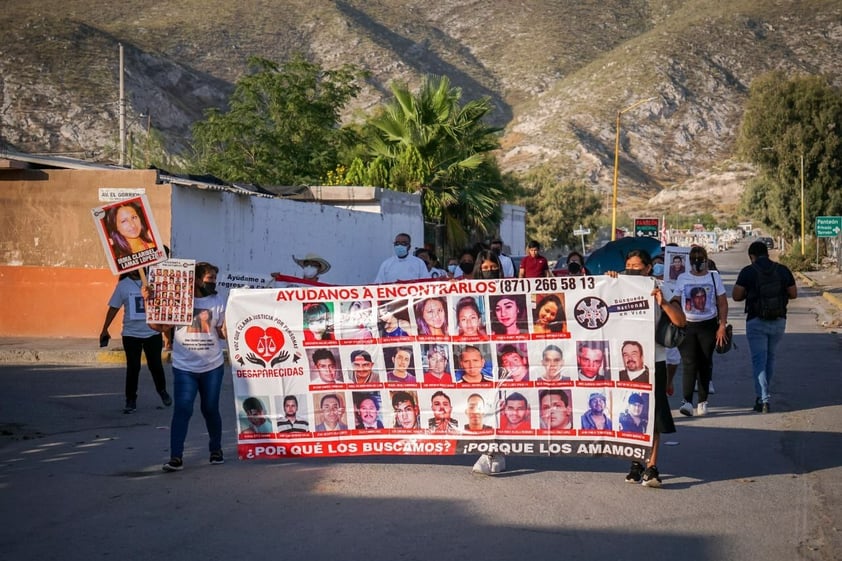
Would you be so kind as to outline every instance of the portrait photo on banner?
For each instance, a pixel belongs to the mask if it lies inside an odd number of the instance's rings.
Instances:
[[[410,318],[409,300],[404,299],[379,301],[377,311],[377,321],[379,336],[383,338],[393,338],[414,336],[416,333],[415,327]]]

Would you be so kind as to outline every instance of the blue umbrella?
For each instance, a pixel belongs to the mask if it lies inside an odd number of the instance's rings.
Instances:
[[[590,254],[585,265],[590,274],[603,274],[608,271],[621,271],[625,269],[625,262],[627,254],[632,250],[637,249],[645,250],[653,257],[661,254],[660,239],[644,236],[638,237],[624,237],[608,243]]]

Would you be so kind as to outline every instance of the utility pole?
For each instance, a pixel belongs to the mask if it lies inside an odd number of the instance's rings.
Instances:
[[[805,231],[805,203],[804,180],[804,156],[802,151],[800,158],[800,168],[801,190],[801,253],[803,257],[805,254],[805,246],[806,242]]]
[[[616,132],[614,159],[613,184],[612,222],[611,237],[611,241],[616,241],[616,222],[617,208],[618,186],[619,153],[620,143],[620,134],[621,116],[625,113],[643,104],[657,99],[655,96],[639,101],[617,112],[616,117],[616,124],[615,128]]]
[[[119,45],[119,164],[121,167],[125,165],[126,155],[126,137],[125,114],[125,102],[124,79],[124,49],[121,42]]]

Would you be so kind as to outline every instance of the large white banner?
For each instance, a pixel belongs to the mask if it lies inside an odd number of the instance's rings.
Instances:
[[[653,280],[643,276],[441,281],[368,286],[337,286],[230,290],[226,320],[239,432],[239,456],[243,459],[386,454],[472,454],[494,452],[523,455],[607,455],[642,461],[651,447],[654,410],[654,319]]]

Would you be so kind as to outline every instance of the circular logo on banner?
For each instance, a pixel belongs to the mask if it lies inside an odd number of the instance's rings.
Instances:
[[[574,308],[574,316],[577,322],[584,328],[590,330],[595,330],[600,329],[604,326],[608,319],[609,314],[608,307],[602,299],[594,296],[590,296],[582,299],[577,302]]]
[[[248,364],[265,368],[271,368],[289,361],[296,365],[303,356],[299,349],[294,335],[284,322],[277,318],[271,318],[271,323],[267,324],[267,315],[261,314],[259,318],[254,316],[247,317],[238,324],[234,339],[233,360],[241,367]]]

